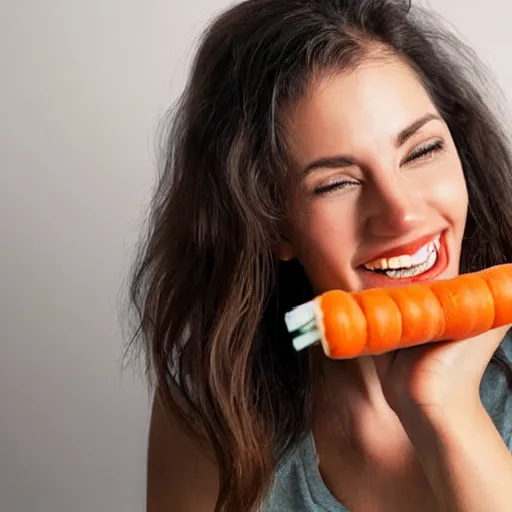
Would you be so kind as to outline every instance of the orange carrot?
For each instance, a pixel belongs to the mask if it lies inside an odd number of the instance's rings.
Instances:
[[[370,289],[355,293],[334,290],[323,293],[313,300],[294,309],[285,316],[287,328],[293,334],[296,351],[320,341],[326,354],[333,359],[353,358],[363,355],[375,355],[420,344],[445,340],[460,340],[472,337],[497,327],[512,323],[512,264],[503,264],[484,270],[448,279],[396,287]]]

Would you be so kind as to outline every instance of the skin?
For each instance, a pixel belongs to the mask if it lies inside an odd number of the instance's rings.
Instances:
[[[355,291],[372,287],[371,276],[360,266],[374,255],[434,232],[445,232],[450,263],[438,279],[458,275],[462,240],[468,207],[468,198],[461,163],[447,125],[442,121],[432,101],[411,69],[398,58],[368,60],[353,71],[317,80],[300,103],[288,115],[288,134],[292,143],[291,160],[292,186],[289,205],[289,223],[276,254],[283,260],[298,258],[317,293],[334,288]],[[334,495],[353,510],[419,510],[420,503],[427,510],[459,511],[508,510],[512,501],[512,458],[479,400],[479,385],[485,369],[509,326],[480,335],[474,342],[449,342],[417,347],[375,357],[364,357],[349,361],[330,361],[318,350],[312,350],[317,370],[314,388],[314,432],[323,478]],[[398,134],[421,118],[433,116],[401,144],[397,144]],[[410,157],[416,150],[439,140],[443,148],[413,161]],[[343,165],[320,165],[305,173],[315,161],[338,156],[350,162]],[[361,479],[367,483],[361,493]]]
[[[218,472],[211,453],[207,454],[188,434],[174,415],[169,413],[160,396],[159,389],[155,394],[151,415],[149,434],[147,466],[147,487],[146,508],[147,512],[213,512],[218,492]]]

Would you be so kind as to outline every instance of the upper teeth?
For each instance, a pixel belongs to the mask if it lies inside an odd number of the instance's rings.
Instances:
[[[439,250],[440,246],[439,238],[438,238],[432,242],[427,244],[419,249],[414,255],[404,255],[388,258],[384,258],[372,261],[364,265],[364,267],[370,270],[377,270],[375,269],[384,270],[392,269],[409,268],[424,263],[432,252]]]

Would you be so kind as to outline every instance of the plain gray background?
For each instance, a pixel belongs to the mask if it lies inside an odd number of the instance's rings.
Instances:
[[[118,318],[118,301],[154,179],[155,137],[158,120],[182,88],[195,39],[210,16],[230,4],[224,0],[196,0],[189,3],[175,0],[5,0],[0,3],[0,479],[0,511],[7,512],[139,512],[144,510],[146,450],[150,397],[136,371],[121,371],[122,335]],[[509,0],[436,0],[428,3],[450,20],[492,68],[509,98],[512,94],[512,69],[510,58],[512,8]]]

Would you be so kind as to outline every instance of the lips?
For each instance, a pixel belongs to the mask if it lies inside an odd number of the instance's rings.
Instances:
[[[438,251],[437,260],[434,266],[426,272],[413,277],[398,279],[389,278],[384,274],[378,273],[364,269],[364,267],[360,267],[364,288],[387,287],[412,283],[432,280],[438,277],[447,268],[449,261],[449,257],[445,231],[440,238],[440,246]],[[421,238],[422,242],[418,248],[417,241],[398,248],[400,251],[412,247],[412,250],[419,250],[419,248],[435,239],[439,234]],[[393,252],[387,251],[384,256],[378,255],[377,257],[394,257],[389,255]],[[397,249],[393,248],[395,255]],[[404,254],[402,251],[400,254]]]
[[[381,259],[387,259],[404,255],[412,256],[421,248],[434,240],[439,237],[440,233],[438,232],[432,234],[426,235],[414,241],[394,247],[384,252],[372,255],[364,262],[364,264],[370,262]]]

